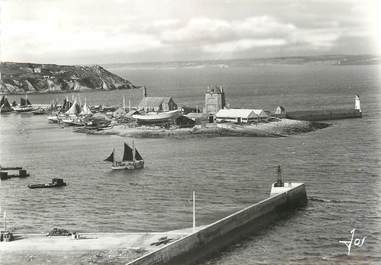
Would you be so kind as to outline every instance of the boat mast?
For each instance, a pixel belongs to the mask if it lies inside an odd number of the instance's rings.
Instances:
[[[135,164],[135,151],[136,153],[135,148],[134,141],[132,141],[133,151],[133,161]]]
[[[113,148],[113,157],[112,155],[113,161],[112,162],[113,166],[116,166],[115,159],[115,148]]]

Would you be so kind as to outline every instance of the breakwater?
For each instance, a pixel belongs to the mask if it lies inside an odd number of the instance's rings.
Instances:
[[[281,217],[285,213],[307,202],[305,185],[301,183],[289,183],[284,190],[284,192],[274,195],[266,199],[241,210],[215,222],[198,231],[191,234],[179,240],[169,244],[155,251],[149,253],[127,264],[130,265],[144,265],[167,264],[171,265],[182,264],[192,264],[209,256],[227,247],[232,243],[246,236],[250,233],[254,233]]]
[[[362,112],[358,110],[354,109],[332,109],[330,110],[315,110],[299,111],[295,111],[287,112],[286,114],[286,118],[291,119],[297,120],[312,121],[335,120],[338,119],[361,118],[362,116]]]

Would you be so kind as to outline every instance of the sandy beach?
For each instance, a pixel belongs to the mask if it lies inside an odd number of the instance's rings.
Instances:
[[[16,239],[11,242],[0,242],[0,264],[7,265],[32,264],[32,265],[51,264],[61,265],[68,264],[124,264],[141,256],[165,245],[165,243],[157,245],[153,244],[159,242],[161,238],[166,237],[169,243],[177,240],[191,233],[193,229],[184,229],[166,232],[140,233],[80,233],[80,239],[74,239],[70,236],[59,236],[49,237],[43,234],[16,234]]]
[[[116,125],[111,128],[97,131],[93,130],[84,130],[80,129],[76,131],[90,134],[103,135],[118,135],[124,137],[149,138],[178,137],[207,136],[205,137],[236,136],[259,137],[282,137],[295,134],[304,133],[324,128],[329,126],[329,124],[287,119],[280,119],[272,122],[243,125],[227,123],[197,125],[191,128],[182,128],[166,129],[159,127],[150,126],[130,127],[126,125]]]

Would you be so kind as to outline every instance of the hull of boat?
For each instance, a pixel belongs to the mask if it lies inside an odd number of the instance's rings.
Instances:
[[[0,113],[6,113],[14,111],[13,110],[13,108],[2,105],[0,108]]]
[[[127,161],[117,162],[113,165],[112,166],[112,170],[132,170],[144,168],[144,161],[142,160],[138,161],[134,161],[136,162],[131,161]]]
[[[28,185],[28,188],[32,189],[41,188],[50,188],[61,187],[66,186],[66,183],[58,184],[54,184],[51,183],[47,184],[34,184]]]
[[[178,110],[174,110],[172,111],[164,112],[152,114],[147,114],[143,115],[139,114],[132,115],[133,118],[139,121],[144,122],[159,122],[177,118],[178,117],[180,116],[180,111]]]
[[[14,110],[7,110],[9,109],[6,110],[0,109],[0,113],[9,113],[13,111]]]
[[[59,120],[57,116],[48,116],[47,118],[49,122],[56,123],[58,123]]]
[[[14,110],[17,112],[30,112],[34,110],[35,109],[31,106],[27,106],[23,107],[14,107]]]
[[[35,110],[31,112],[35,115],[42,115],[46,114],[46,111],[44,110]]]
[[[66,124],[64,125],[73,126],[83,126],[83,123],[80,121],[69,119],[62,119],[62,123]]]

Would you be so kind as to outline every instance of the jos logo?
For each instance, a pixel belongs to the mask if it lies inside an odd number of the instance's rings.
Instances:
[[[339,243],[342,243],[346,245],[348,249],[347,255],[349,256],[350,254],[352,245],[354,246],[361,247],[363,246],[365,242],[366,236],[361,239],[362,238],[357,238],[355,239],[354,237],[356,229],[352,229],[351,232],[352,236],[350,241],[339,241]]]

